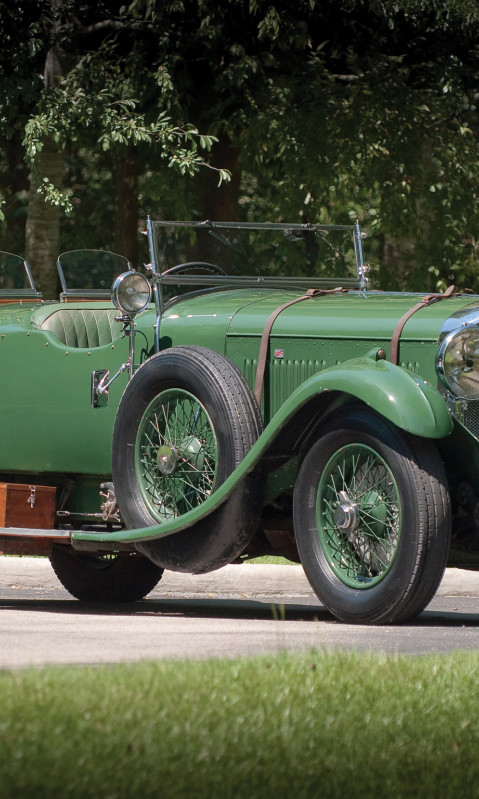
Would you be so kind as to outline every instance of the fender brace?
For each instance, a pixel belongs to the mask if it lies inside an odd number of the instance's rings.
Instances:
[[[427,295],[400,318],[396,326],[391,339],[390,356],[389,361],[398,366],[399,348],[399,342],[402,331],[406,323],[416,312],[425,307],[443,299],[450,297],[457,293],[456,286],[450,285],[443,294],[433,294]]]

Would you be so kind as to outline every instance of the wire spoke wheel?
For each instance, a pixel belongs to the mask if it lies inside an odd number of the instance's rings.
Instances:
[[[250,387],[236,366],[222,355],[203,347],[181,346],[167,349],[148,359],[137,371],[125,390],[118,410],[113,437],[113,478],[123,522],[130,528],[145,528],[159,525],[197,510],[237,467],[256,440],[262,429],[260,412]],[[262,506],[262,481],[248,476],[238,483],[226,500],[208,515],[172,535],[147,538],[136,543],[136,549],[161,567],[176,571],[200,573],[218,568],[236,559],[248,544],[258,525]]]
[[[432,598],[442,578],[448,555],[451,522],[449,492],[442,462],[433,443],[414,438],[363,406],[355,405],[335,413],[321,426],[300,467],[294,489],[294,524],[297,547],[304,570],[318,597],[336,618],[351,623],[396,623],[408,620],[420,613]]]
[[[136,466],[140,491],[146,505],[154,518],[161,521],[179,516],[200,505],[214,489],[217,467],[217,442],[212,422],[203,405],[189,392],[179,389],[171,389],[162,392],[151,402],[144,415],[139,428],[136,444]]]
[[[368,446],[353,444],[342,448],[334,455],[326,466],[319,484],[317,502],[317,518],[318,532],[324,552],[333,571],[346,585],[361,589],[367,588],[383,579],[391,566],[397,551],[401,526],[401,508],[399,491],[394,476],[385,461]]]

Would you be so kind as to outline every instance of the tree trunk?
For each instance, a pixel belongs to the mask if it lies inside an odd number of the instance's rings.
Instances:
[[[128,148],[125,153],[117,154],[115,159],[116,175],[116,203],[115,226],[115,248],[116,252],[127,257],[135,268],[138,255],[138,217],[139,211],[138,188],[138,162],[136,149]]]
[[[414,273],[417,268],[417,263],[415,259],[415,242],[410,238],[403,238],[399,239],[391,234],[390,236],[378,236],[378,251],[380,259],[380,275],[378,284],[374,281],[374,288],[379,288],[383,290],[398,291],[404,291],[408,283],[411,271]]]
[[[218,174],[214,171],[204,168],[200,174],[201,207],[204,218],[213,221],[236,221],[239,217],[238,201],[239,201],[241,177],[241,168],[239,164],[240,149],[232,145],[229,139],[223,136],[215,146],[211,165],[230,170],[232,179],[218,187]],[[203,241],[201,252],[192,254],[192,260],[197,258],[215,263],[220,262],[227,270],[229,265],[228,259],[231,254],[224,246],[211,237]]]
[[[24,159],[24,149],[20,134],[16,132],[9,140],[2,137],[0,147],[5,154],[6,170],[0,174],[0,192],[6,201],[3,210],[6,218],[1,231],[1,245],[2,249],[21,255],[25,253],[25,199],[29,186],[29,172]]]
[[[407,164],[407,173],[399,175],[393,165],[384,180],[381,205],[381,213],[384,218],[393,219],[397,203],[398,184],[400,180],[408,179],[412,187],[408,210],[409,220],[404,218],[398,223],[401,233],[400,239],[392,234],[382,238],[381,254],[381,288],[395,290],[429,291],[436,290],[435,280],[428,268],[441,265],[434,262],[437,251],[435,247],[434,235],[439,239],[434,223],[434,215],[429,187],[437,180],[431,140],[427,133],[417,145],[413,160]]]
[[[32,173],[31,180],[30,195],[26,228],[26,244],[25,251],[27,259],[31,265],[36,285],[42,292],[45,299],[57,299],[59,288],[57,279],[56,260],[59,253],[59,232],[60,210],[57,206],[53,206],[45,200],[44,196],[38,193],[37,188],[43,177],[47,177],[56,188],[61,187],[64,167],[63,157],[53,142],[47,140],[37,157],[35,167]]]
[[[231,180],[218,187],[218,174],[214,171],[205,168],[201,174],[202,208],[204,209],[205,217],[214,221],[234,221],[238,219],[238,203],[240,191],[241,169],[238,163],[240,151],[238,147],[233,146],[227,138],[223,137],[215,146],[213,155],[212,164],[219,168],[229,169],[231,173]]]
[[[44,298],[51,299],[58,297],[58,286],[56,264],[59,246],[60,210],[58,206],[51,205],[37,190],[44,177],[58,189],[62,186],[64,169],[63,156],[51,139],[44,140],[43,149],[37,154],[31,175],[25,249],[26,258],[30,262],[37,287],[42,291]],[[61,25],[61,17],[63,10],[64,0],[52,0],[53,21],[51,33],[53,43],[46,55],[44,71],[44,88],[46,92],[57,84],[69,69],[69,58],[55,40]]]

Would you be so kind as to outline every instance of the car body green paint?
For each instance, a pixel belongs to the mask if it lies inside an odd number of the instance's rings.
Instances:
[[[455,296],[421,308],[406,323],[400,337],[398,366],[389,361],[391,339],[399,319],[419,302],[424,294],[349,289],[303,299],[305,288],[270,286],[266,280],[252,279],[249,283],[212,285],[205,290],[195,288],[167,303],[159,316],[158,349],[194,345],[211,349],[231,360],[254,388],[261,338],[266,322],[275,309],[295,299],[302,300],[284,309],[274,322],[269,337],[262,399],[263,433],[231,475],[202,504],[182,516],[142,529],[73,530],[70,537],[75,546],[96,542],[112,548],[182,532],[213,512],[229,497],[238,483],[263,471],[267,472],[265,498],[269,502],[292,491],[301,453],[299,448],[267,465],[294,422],[301,428],[303,413],[310,424],[325,424],[330,412],[352,403],[361,403],[402,430],[419,438],[435,440],[446,454],[448,440],[456,441],[458,426],[467,442],[471,466],[451,457],[451,480],[456,484],[466,480],[479,488],[479,480],[467,471],[479,462],[479,432],[461,417],[461,406],[439,383],[434,360],[443,330],[454,315],[465,310],[472,318],[479,310],[479,296]],[[92,407],[92,373],[114,375],[130,354],[128,336],[115,335],[110,343],[89,347],[66,346],[45,323],[48,316],[66,309],[80,316],[84,310],[111,315],[113,304],[105,298],[91,302],[87,296],[75,302],[44,302],[36,299],[0,303],[0,365],[3,381],[0,410],[5,421],[0,434],[0,479],[59,485],[64,496],[61,512],[77,514],[85,522],[90,514],[98,514],[101,501],[93,487],[110,478],[112,433],[118,406],[129,376],[125,370],[109,386],[109,402]],[[154,353],[158,311],[153,304],[135,318],[135,369]],[[329,282],[329,288],[341,287],[341,279]]]
[[[127,379],[125,374],[112,386],[109,406],[99,410],[93,408],[90,401],[92,372],[96,370],[115,370],[128,357],[128,340],[120,337],[112,343],[93,348],[78,348],[66,346],[53,333],[33,326],[29,320],[64,309],[64,304],[58,303],[28,308],[0,307],[0,366],[4,380],[0,402],[3,418],[8,420],[1,432],[0,471],[31,473],[111,474],[111,437],[117,406]],[[151,317],[143,327],[138,319],[138,332],[144,342],[149,340],[148,349],[152,347],[153,337]],[[104,303],[96,307],[96,312],[111,311],[111,303]],[[69,310],[81,312],[81,306],[69,305]]]
[[[31,322],[64,307],[60,304],[0,305],[0,363],[4,380],[1,402],[3,417],[8,419],[1,436],[0,470],[18,473],[59,473],[108,475],[111,470],[111,436],[117,406],[127,379],[124,375],[111,387],[109,407],[94,410],[90,403],[90,380],[93,370],[115,370],[127,356],[127,340],[118,338],[114,343],[92,349],[67,347],[50,332],[33,326]],[[276,384],[288,391],[282,402],[272,400],[266,414],[274,432],[283,416],[299,412],[303,398],[324,391],[339,391],[365,402],[402,428],[418,435],[437,437],[445,435],[452,429],[443,399],[433,385],[384,360],[375,362],[373,346],[386,348],[398,315],[417,301],[417,296],[372,294],[369,298],[355,292],[345,295],[321,297],[286,309],[274,325],[270,343],[270,393],[273,397]],[[195,342],[225,354],[253,381],[261,331],[271,311],[298,293],[240,289],[182,300],[163,316],[160,342],[172,346]],[[405,349],[417,341],[424,348],[430,340],[435,348],[441,324],[450,313],[473,302],[470,297],[449,300],[426,309],[410,320],[401,347]],[[144,357],[153,347],[154,310],[147,310],[136,319],[137,342],[141,342]],[[284,359],[274,360],[274,348],[283,347]],[[365,355],[344,360],[344,354],[352,350]],[[110,302],[97,304],[98,311],[111,309]],[[84,304],[76,303],[67,307],[80,312]],[[422,376],[433,371],[430,365],[421,369]]]
[[[398,426],[416,435],[434,438],[448,435],[452,429],[452,422],[446,405],[439,393],[425,382],[383,360],[377,361],[371,357],[344,363],[306,381],[289,397],[239,465],[223,484],[198,507],[179,517],[145,529],[123,531],[103,537],[86,532],[77,532],[72,535],[73,541],[94,540],[140,541],[166,536],[185,529],[205,517],[227,499],[238,483],[251,473],[291,419],[300,413],[310,400],[324,392],[337,392],[350,400],[358,399],[371,407]]]
[[[323,391],[337,391],[359,399],[405,430],[429,437],[445,436],[452,428],[443,398],[432,384],[384,360],[375,361],[372,346],[386,350],[397,318],[416,302],[419,295],[364,294],[353,292],[308,300],[284,311],[275,323],[270,340],[271,405],[265,412],[274,432],[279,430],[282,418],[298,412],[304,399]],[[116,408],[127,380],[125,374],[111,387],[109,407],[94,410],[90,403],[90,374],[95,370],[114,370],[127,356],[127,339],[118,339],[112,344],[90,349],[67,347],[51,333],[31,325],[32,316],[37,320],[65,306],[61,304],[34,305],[0,305],[0,363],[3,375],[15,374],[15,380],[5,380],[1,403],[3,414],[9,421],[2,432],[1,471],[20,473],[60,473],[109,475],[111,468],[111,438]],[[295,296],[299,292],[235,289],[227,292],[197,296],[174,304],[161,321],[161,346],[176,346],[193,342],[226,354],[253,383],[260,336],[266,320],[273,309]],[[435,349],[441,325],[453,311],[475,302],[469,297],[452,299],[423,310],[410,320],[402,339],[401,352],[415,345],[425,348],[430,341]],[[141,339],[143,356],[153,348],[154,311],[145,311],[136,320],[137,340]],[[283,401],[275,400],[275,385],[288,389]],[[433,364],[421,365],[421,375],[432,376]],[[274,349],[283,348],[284,359],[274,359]],[[111,303],[98,303],[98,310],[111,309]],[[73,303],[68,308],[80,311],[85,304]],[[364,357],[343,358],[350,350]]]

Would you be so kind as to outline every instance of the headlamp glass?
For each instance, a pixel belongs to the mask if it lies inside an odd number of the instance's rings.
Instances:
[[[114,305],[123,313],[130,315],[134,315],[145,309],[151,301],[151,287],[147,278],[139,272],[133,271],[129,271],[117,277],[113,284],[111,295]]]
[[[441,380],[451,392],[460,397],[468,399],[479,398],[479,329],[475,326],[451,333],[443,340],[439,348],[437,358],[437,370]]]

